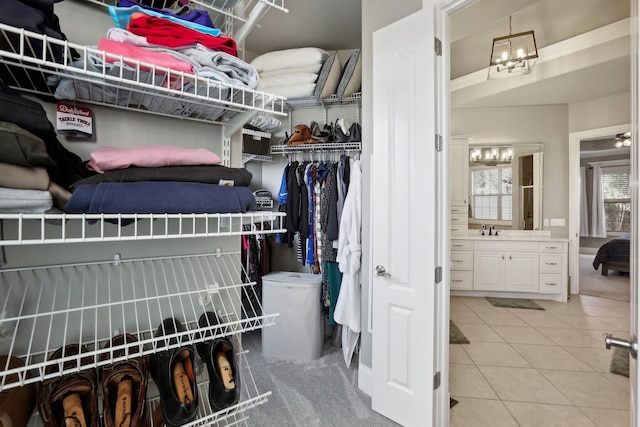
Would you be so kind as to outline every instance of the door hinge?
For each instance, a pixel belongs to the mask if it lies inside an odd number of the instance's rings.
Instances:
[[[437,134],[435,136],[435,148],[438,152],[442,151],[442,147],[443,141],[442,136],[443,135]]]
[[[434,376],[433,381],[433,390],[437,390],[440,387],[441,383],[441,372],[439,371],[437,371]]]
[[[437,266],[435,270],[435,282],[436,284],[441,282],[442,280],[442,268],[441,266]]]
[[[442,43],[440,39],[436,37],[434,38],[435,46],[435,52],[436,56],[442,56]]]

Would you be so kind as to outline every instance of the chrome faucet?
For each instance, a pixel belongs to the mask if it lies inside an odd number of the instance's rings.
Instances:
[[[493,228],[494,228],[492,224],[489,228],[489,236],[493,235]]]

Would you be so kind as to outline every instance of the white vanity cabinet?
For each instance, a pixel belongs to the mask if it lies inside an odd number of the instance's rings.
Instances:
[[[538,242],[485,241],[474,241],[474,289],[513,292],[528,292],[537,293],[539,288],[539,265]]]
[[[451,267],[450,278],[450,286],[452,290],[473,290],[473,267],[474,263],[473,248],[473,241],[467,240],[451,240],[450,245],[450,263]]]
[[[566,287],[568,258],[567,253],[567,242],[540,242],[540,292],[547,294],[561,294]]]
[[[450,230],[452,236],[467,235],[468,231],[468,191],[469,183],[468,174],[469,138],[452,138],[450,146]]]
[[[452,239],[450,247],[450,287],[453,295],[481,296],[496,296],[553,299],[559,301],[566,301],[568,265],[567,260],[567,242],[562,240],[518,240],[511,238],[500,239],[491,237],[470,237],[466,239]]]

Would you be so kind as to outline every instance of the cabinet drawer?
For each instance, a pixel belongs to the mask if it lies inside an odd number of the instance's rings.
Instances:
[[[452,236],[456,236],[460,237],[464,236],[468,236],[468,229],[467,225],[464,225],[461,224],[457,225],[452,225],[450,228],[450,233]]]
[[[464,214],[451,214],[450,217],[450,224],[451,226],[462,225],[468,226],[468,215]]]
[[[450,258],[450,270],[466,270],[470,271],[473,270],[473,252],[451,251]]]
[[[540,283],[539,292],[545,294],[561,294],[562,290],[562,274],[540,274]]]
[[[540,273],[554,273],[559,274],[563,272],[563,261],[564,257],[562,255],[546,254],[542,253],[540,256]]]
[[[540,242],[539,245],[539,251],[542,253],[565,253],[566,251],[565,245],[567,245],[563,242]]]
[[[498,240],[492,240],[492,238],[487,235],[486,240],[475,240],[474,245],[474,250],[481,251],[488,251],[495,252],[499,251],[514,252],[521,252],[538,253],[539,247],[538,242],[524,241]]]
[[[450,213],[453,214],[462,214],[466,216],[468,216],[468,208],[465,204],[464,206],[450,206]]]
[[[473,249],[473,241],[469,240],[458,240],[452,239],[450,242],[450,250],[454,251],[457,250],[467,250],[472,251]]]
[[[450,276],[450,286],[451,290],[473,290],[473,271],[451,271]]]

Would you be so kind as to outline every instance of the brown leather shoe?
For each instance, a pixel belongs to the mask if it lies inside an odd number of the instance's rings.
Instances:
[[[77,424],[88,427],[99,427],[96,372],[94,368],[88,368],[76,373],[69,374],[43,381],[38,388],[37,399],[39,412],[45,427],[58,427],[66,424],[66,419],[71,419]],[[86,347],[73,344],[56,350],[51,356],[49,360],[80,354],[88,351]],[[63,363],[63,369],[72,369],[78,366],[77,361],[74,359]],[[93,357],[85,357],[80,360],[80,366],[93,364]],[[58,372],[58,367],[54,365],[46,368],[46,374]]]
[[[141,356],[114,363],[101,368],[100,375],[103,399],[104,399],[103,416],[105,427],[149,427],[149,420],[146,402],[146,396],[148,379],[147,370],[147,357]],[[113,338],[107,346],[119,346],[127,343],[136,342],[137,338],[131,334],[123,334]],[[117,350],[113,352],[113,357],[121,357],[125,355],[125,350]],[[139,353],[136,348],[131,348],[129,354]],[[110,358],[110,354],[103,354],[102,359]]]
[[[0,393],[0,425],[6,426],[11,425],[14,427],[25,427],[27,424],[36,404],[36,388],[35,384],[29,384],[22,386],[9,389]],[[24,366],[24,363],[19,359],[13,356],[9,358],[5,355],[0,356],[0,370],[12,369]],[[18,374],[7,375],[5,382],[5,386],[18,381]]]

